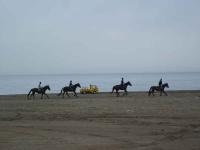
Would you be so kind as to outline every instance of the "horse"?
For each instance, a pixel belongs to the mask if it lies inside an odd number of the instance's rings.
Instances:
[[[79,83],[75,84],[71,86],[67,86],[62,88],[60,93],[58,95],[59,97],[62,93],[63,99],[65,94],[69,97],[70,97],[68,93],[69,92],[73,92],[74,94],[74,96],[78,97],[76,91],[77,86],[78,87],[81,88],[81,86]]]
[[[167,94],[164,89],[166,88],[170,88],[169,87],[168,83],[165,83],[160,86],[162,87],[158,86],[151,86],[148,93],[149,97],[151,94],[154,96],[154,91],[160,91],[160,95],[161,97],[163,92],[167,97]]]
[[[113,93],[115,89],[116,91],[117,96],[119,96],[119,90],[124,90],[124,94],[122,95],[127,95],[128,94],[127,89],[128,86],[132,86],[131,82],[129,81],[124,84],[122,85],[117,85],[113,86],[111,94],[112,93]]]
[[[35,93],[41,94],[41,99],[43,99],[43,95],[47,95],[46,96],[49,100],[49,96],[46,94],[46,90],[49,90],[50,92],[50,87],[51,86],[47,85],[43,87],[39,90],[38,88],[32,88],[28,94],[27,97],[28,100],[30,95],[30,99],[31,97],[35,98]]]

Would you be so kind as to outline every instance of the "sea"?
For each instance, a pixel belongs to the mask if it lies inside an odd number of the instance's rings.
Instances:
[[[128,91],[149,91],[150,86],[157,85],[159,81],[162,77],[163,83],[169,83],[169,90],[200,90],[200,72],[183,72],[181,73],[124,73],[102,74],[75,74],[45,75],[0,75],[0,95],[21,94],[27,94],[31,88],[38,87],[39,82],[41,81],[43,86],[49,85],[52,90],[47,93],[59,93],[62,87],[69,85],[70,80],[72,80],[73,84],[80,83],[82,87],[87,87],[90,85],[95,85],[98,87],[100,92],[110,92],[114,85],[120,84],[122,76],[124,78],[124,82],[130,81],[134,86],[128,87]]]

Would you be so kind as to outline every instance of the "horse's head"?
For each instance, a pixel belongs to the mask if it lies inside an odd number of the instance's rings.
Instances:
[[[132,86],[132,85],[130,81],[129,82],[128,80],[127,85]]]
[[[163,86],[164,87],[169,88],[169,87],[168,83],[164,83]]]
[[[77,87],[81,88],[81,87],[80,83],[77,83],[76,86]]]
[[[46,88],[47,89],[50,91],[51,90],[49,85],[47,85]]]

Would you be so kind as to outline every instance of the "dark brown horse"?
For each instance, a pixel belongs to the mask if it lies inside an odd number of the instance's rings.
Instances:
[[[129,81],[123,85],[117,85],[113,86],[112,93],[113,93],[115,89],[116,91],[117,96],[119,96],[119,90],[123,90],[124,92],[123,96],[124,95],[127,95],[128,94],[127,89],[128,86],[132,86],[133,85],[129,82],[131,81]]]
[[[163,92],[167,97],[167,93],[165,92],[165,88],[169,88],[169,87],[168,83],[165,83],[160,86],[151,86],[148,93],[149,97],[151,94],[154,96],[154,92],[157,91],[161,92],[160,93],[160,95],[161,97]]]
[[[73,95],[77,97],[76,89],[77,87],[81,88],[81,86],[78,82],[77,84],[70,86],[71,87],[67,86],[62,88],[60,93],[58,95],[59,97],[62,93],[63,99],[65,94],[69,97],[70,97],[68,93],[68,92],[72,92],[75,94]]]
[[[41,94],[41,99],[43,99],[43,95],[46,95],[48,99],[50,97],[46,94],[46,90],[50,90],[50,89],[49,85],[47,85],[43,87],[39,90],[40,89],[36,88],[31,89],[27,96],[27,100],[28,99],[32,97],[35,98],[35,93]]]

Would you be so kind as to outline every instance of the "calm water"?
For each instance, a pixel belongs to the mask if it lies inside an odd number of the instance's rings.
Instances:
[[[88,74],[80,75],[82,74],[66,75],[6,75],[0,75],[0,95],[7,94],[24,94],[28,93],[31,88],[38,86],[39,81],[41,81],[43,85],[49,84],[51,88],[51,92],[59,92],[61,88],[69,84],[70,79],[75,83],[79,82],[82,87],[87,86],[91,84],[97,85],[99,87],[100,91],[104,92],[111,91],[113,85],[120,84],[121,77],[124,77],[124,81],[130,81],[134,85],[128,88],[129,91],[147,91],[151,85],[157,85],[160,78],[163,77],[163,82],[168,82],[170,87],[169,90],[200,90],[200,73],[143,73],[131,73],[127,74]]]

